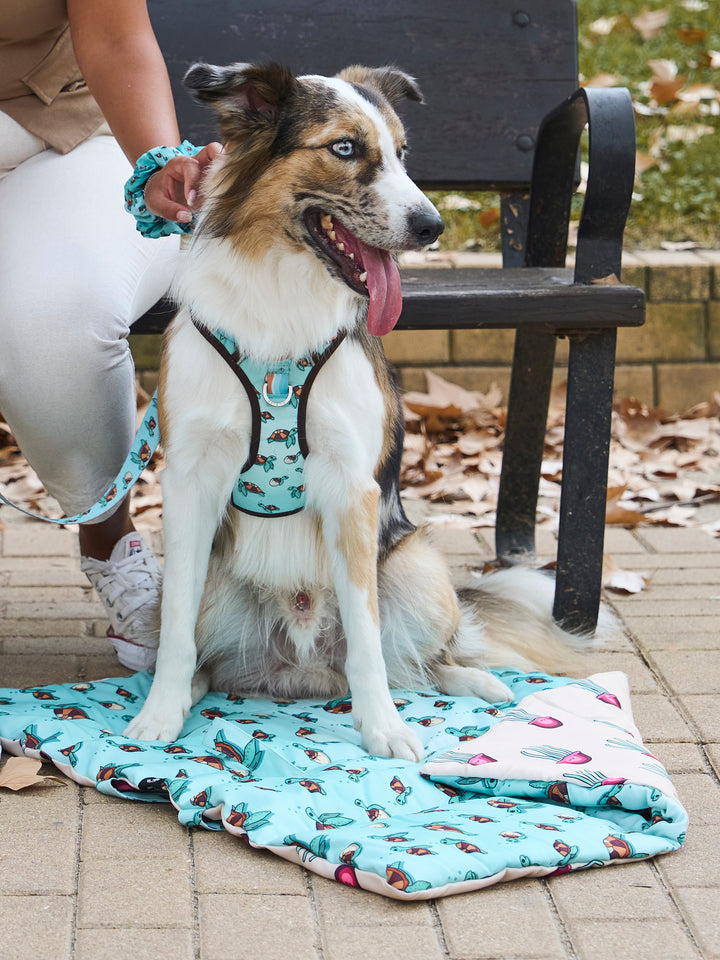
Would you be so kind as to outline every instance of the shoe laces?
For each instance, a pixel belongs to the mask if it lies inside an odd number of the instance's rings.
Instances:
[[[98,561],[87,557],[83,562],[83,568],[104,604],[112,610],[114,618],[119,622],[124,622],[138,609],[156,598],[160,582],[160,576],[147,562],[146,557],[142,554],[134,554],[120,560],[114,561]]]

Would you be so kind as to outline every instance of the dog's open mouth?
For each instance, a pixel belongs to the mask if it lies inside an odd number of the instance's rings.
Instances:
[[[401,280],[397,266],[390,252],[364,243],[330,215],[319,210],[311,210],[304,216],[309,235],[326,260],[331,261],[338,276],[354,291],[369,298],[367,323],[368,331],[374,336],[382,336],[392,330],[400,315],[402,307]]]

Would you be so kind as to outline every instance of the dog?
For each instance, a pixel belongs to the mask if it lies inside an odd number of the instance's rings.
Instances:
[[[365,749],[373,755],[420,761],[423,745],[398,714],[389,688],[435,688],[448,695],[473,695],[493,703],[511,701],[511,692],[488,667],[565,671],[579,642],[552,622],[553,579],[539,570],[511,569],[486,576],[474,590],[457,593],[427,530],[411,525],[402,508],[398,477],[404,437],[400,396],[379,339],[395,325],[401,310],[400,278],[393,253],[432,244],[444,229],[440,215],[404,170],[405,133],[394,107],[404,98],[422,101],[417,82],[399,69],[352,66],[334,77],[296,76],[282,65],[193,65],[184,79],[194,98],[216,110],[226,148],[206,176],[197,226],[174,285],[179,311],[166,336],[160,375],[159,413],[167,465],[162,476],[166,556],[157,665],[148,698],[125,734],[136,739],[174,740],[191,706],[209,690],[287,698],[351,696],[353,721]],[[297,421],[274,422],[296,404]]]

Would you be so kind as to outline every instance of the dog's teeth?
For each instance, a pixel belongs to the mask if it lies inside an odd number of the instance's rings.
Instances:
[[[367,280],[368,275],[367,272],[364,272],[359,275],[359,278],[360,282],[365,283]]]
[[[321,226],[326,230],[332,230],[333,222],[331,216],[327,214],[323,214],[320,219]]]
[[[336,233],[331,229],[329,229],[328,234],[329,238],[334,242],[336,241]]]
[[[355,259],[354,254],[355,253],[350,252],[348,255],[349,259],[353,260]]]
[[[336,245],[338,250],[341,252],[345,252],[345,246],[342,242],[338,242]]]

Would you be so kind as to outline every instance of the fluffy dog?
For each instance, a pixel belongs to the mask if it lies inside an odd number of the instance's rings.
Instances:
[[[395,68],[350,67],[336,77],[296,76],[282,67],[238,64],[220,68],[196,63],[184,79],[189,90],[218,113],[226,149],[207,177],[196,233],[179,271],[175,290],[180,310],[167,335],[162,363],[159,409],[167,463],[162,479],[166,554],[159,649],[155,677],[145,705],[125,732],[132,738],[173,740],[192,704],[209,689],[284,697],[352,695],[352,715],[365,749],[376,755],[421,760],[422,745],[398,714],[388,687],[432,687],[450,695],[476,695],[494,703],[510,699],[509,689],[485,669],[494,666],[565,671],[575,641],[551,622],[552,580],[540,572],[516,569],[488,576],[474,592],[455,593],[443,558],[403,511],[397,484],[404,429],[398,393],[378,338],[394,327],[401,309],[400,279],[391,251],[424,248],[443,231],[440,215],[404,171],[404,129],[393,108],[401,98],[422,99],[415,81]],[[272,421],[296,405],[298,417],[278,427]]]

